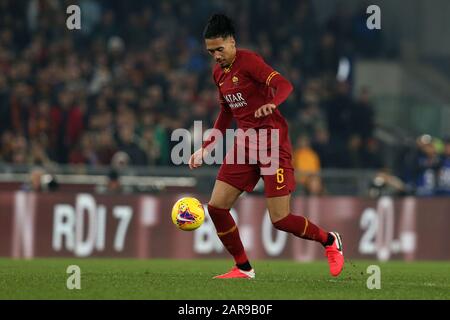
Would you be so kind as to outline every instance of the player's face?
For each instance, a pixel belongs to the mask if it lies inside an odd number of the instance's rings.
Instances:
[[[236,54],[235,41],[233,37],[229,37],[225,38],[219,37],[220,38],[209,39],[205,39],[206,48],[210,55],[214,58],[215,62],[219,64],[221,68],[225,68],[229,66],[232,62]]]

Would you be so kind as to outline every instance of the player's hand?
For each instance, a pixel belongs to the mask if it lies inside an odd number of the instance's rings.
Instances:
[[[191,170],[201,166],[203,163],[203,159],[206,155],[207,154],[207,150],[203,148],[200,148],[192,154],[189,160],[189,167]]]
[[[266,116],[272,114],[274,109],[276,109],[276,105],[274,104],[265,104],[257,109],[255,112],[255,118],[258,118]]]

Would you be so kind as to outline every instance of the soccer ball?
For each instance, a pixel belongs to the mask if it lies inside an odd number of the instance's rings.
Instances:
[[[205,213],[202,205],[198,199],[191,197],[185,197],[178,200],[174,205],[172,209],[172,220],[175,225],[180,229],[184,231],[191,231],[196,229],[200,227],[204,221],[205,217]]]

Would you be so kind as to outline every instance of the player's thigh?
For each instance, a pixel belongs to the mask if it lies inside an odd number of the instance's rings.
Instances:
[[[210,205],[216,208],[226,209],[230,209],[233,205],[239,196],[242,192],[242,191],[231,185],[225,182],[220,180],[216,180],[215,183],[209,204]]]
[[[286,195],[277,197],[268,197],[266,198],[267,206],[272,223],[274,223],[282,219],[287,216],[290,212],[290,194]]]

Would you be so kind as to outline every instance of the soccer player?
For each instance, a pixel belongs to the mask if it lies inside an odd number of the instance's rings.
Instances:
[[[243,191],[251,192],[262,176],[264,183],[264,190],[271,221],[276,229],[291,233],[298,237],[318,242],[324,246],[331,274],[337,277],[342,270],[344,263],[341,238],[337,232],[327,232],[304,217],[290,213],[290,195],[295,189],[294,169],[291,163],[292,157],[292,150],[288,134],[287,123],[278,109],[293,90],[291,83],[271,67],[257,54],[251,51],[236,48],[235,33],[232,21],[226,15],[216,14],[210,18],[204,31],[206,49],[216,62],[212,75],[220,95],[220,112],[214,125],[223,135],[234,117],[239,128],[246,132],[252,129],[256,131],[259,139],[268,139],[270,135],[263,136],[262,129],[271,130],[278,129],[278,159],[275,159],[276,169],[272,174],[261,174],[267,164],[259,160],[255,163],[250,161],[251,146],[245,145],[245,155],[246,163],[231,161],[226,157],[219,170],[208,206],[208,211],[217,231],[218,236],[225,247],[235,260],[235,266],[228,272],[214,278],[255,278],[255,273],[248,259],[240,237],[238,229],[229,211],[237,199]],[[211,135],[203,144],[201,148],[192,154],[189,161],[190,169],[198,168],[214,144],[214,140]],[[235,147],[240,139],[235,139]],[[269,141],[266,146],[272,146]],[[234,153],[238,148],[234,148]]]

